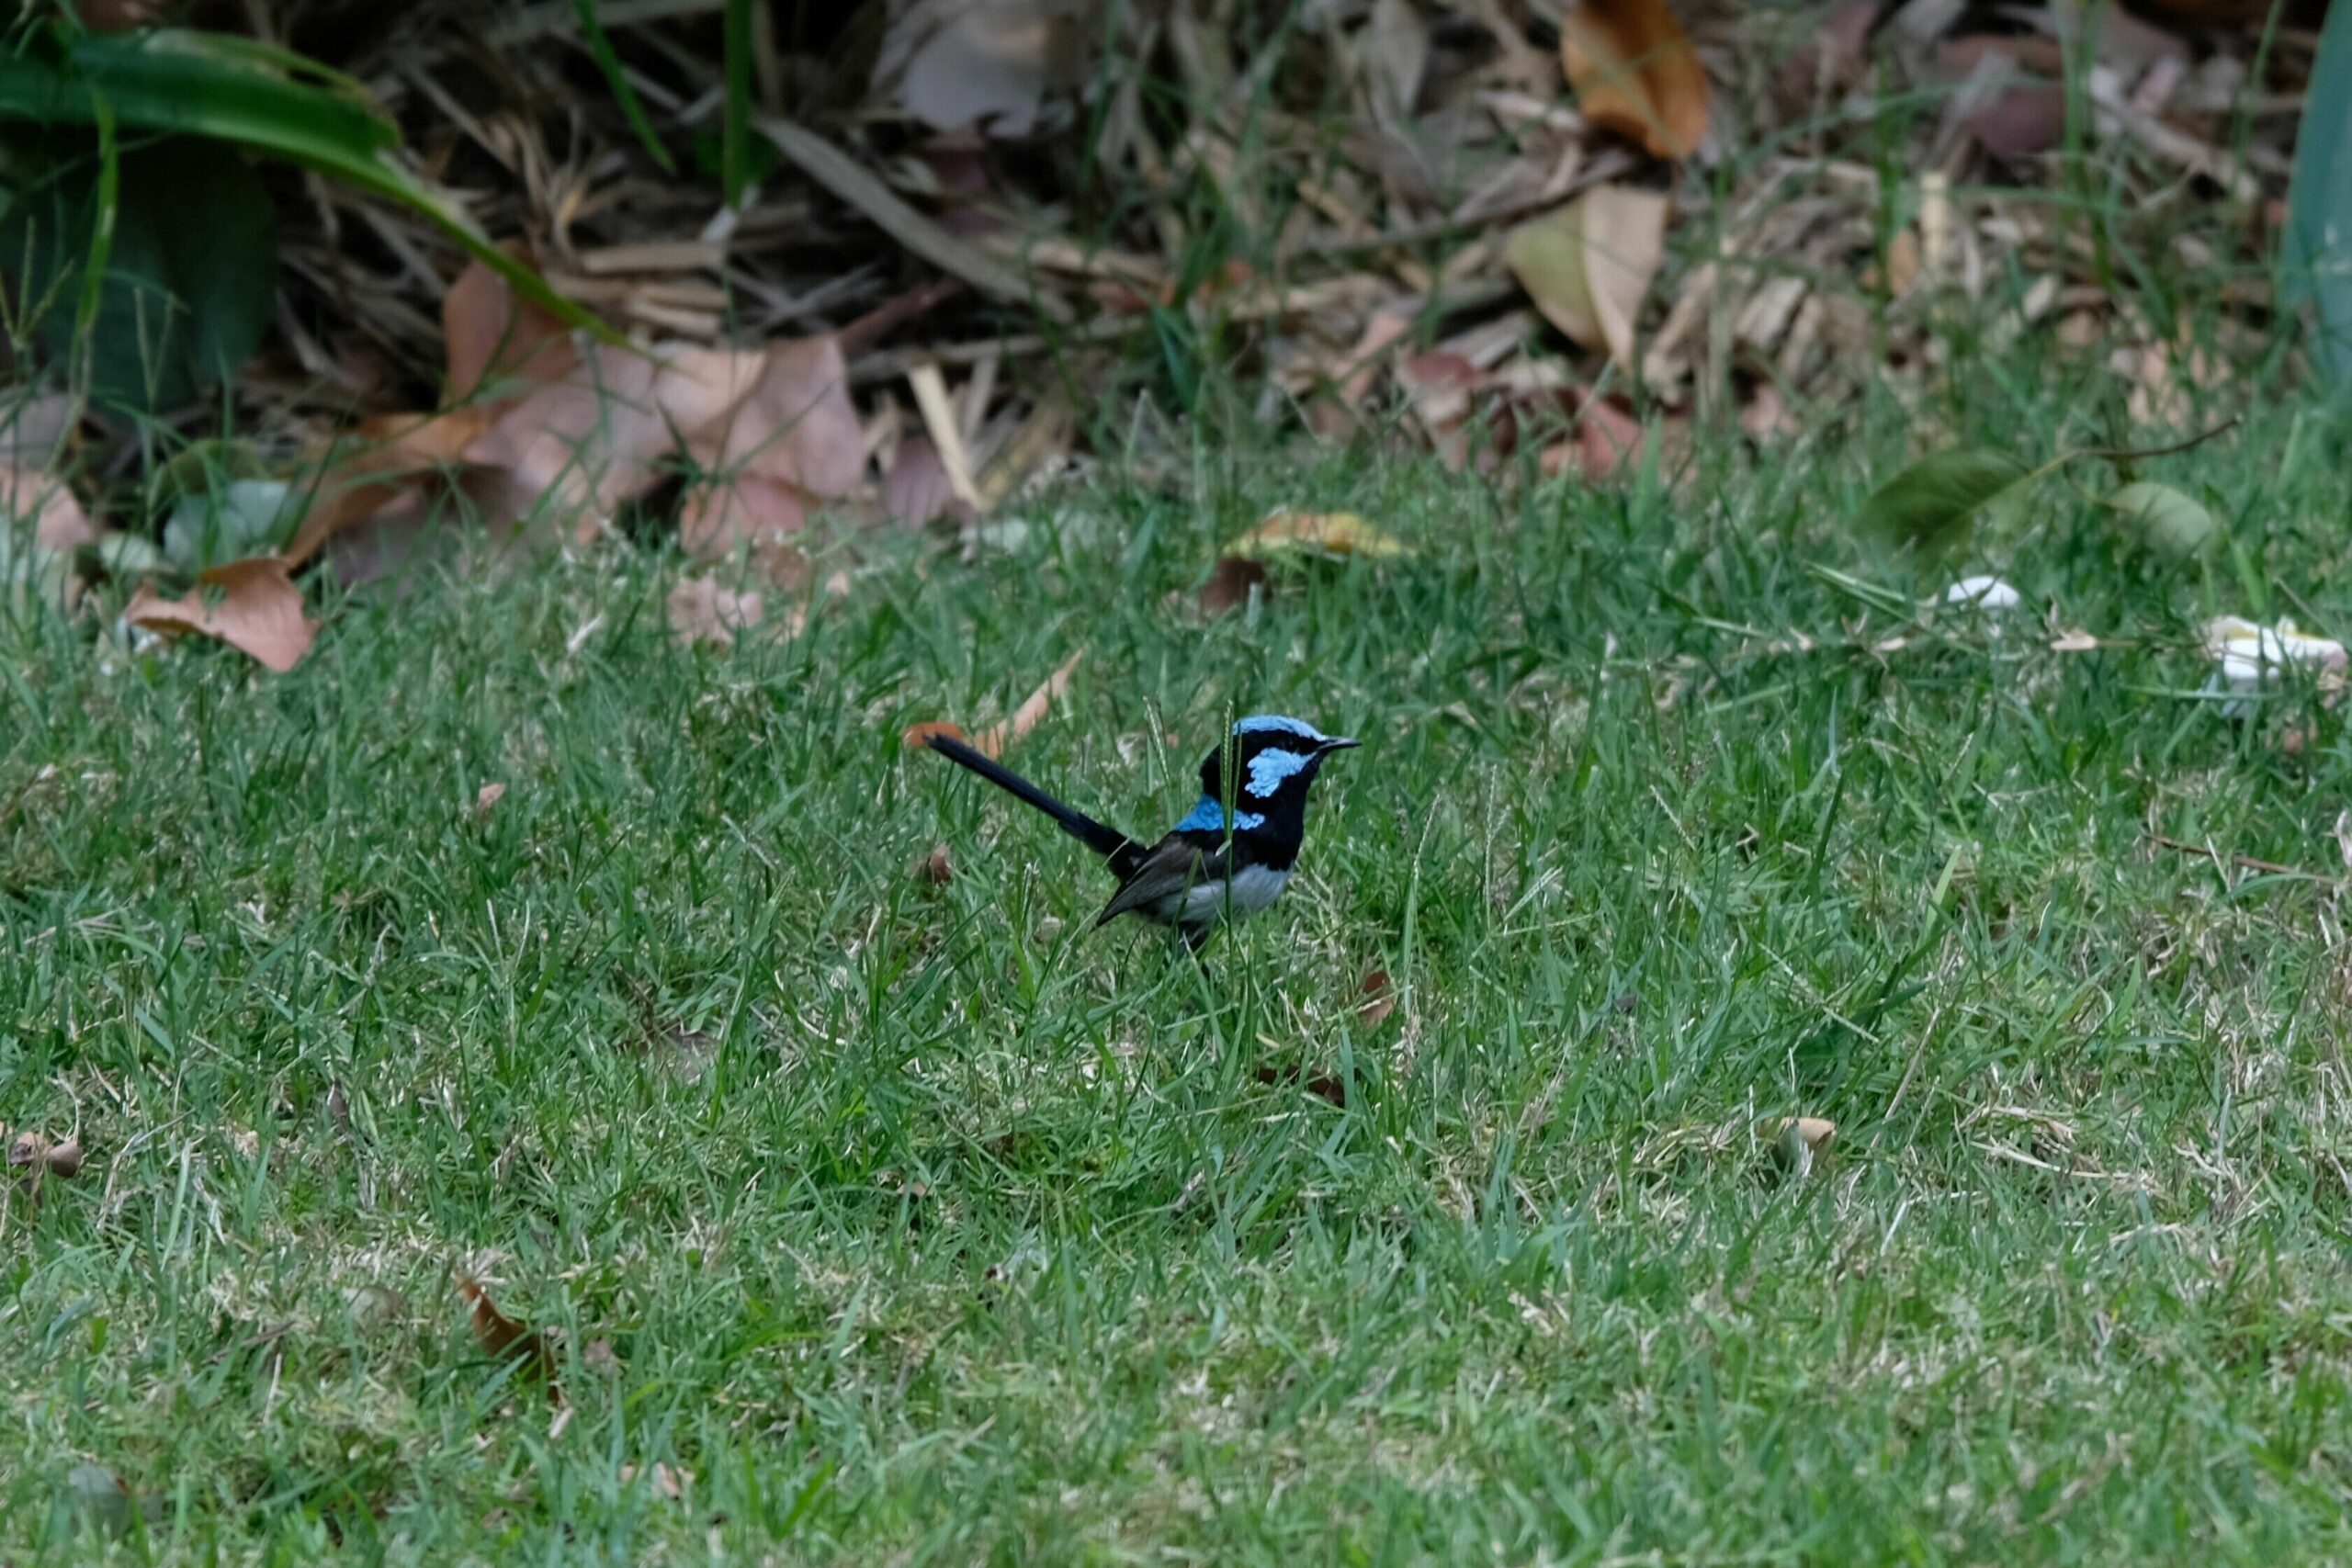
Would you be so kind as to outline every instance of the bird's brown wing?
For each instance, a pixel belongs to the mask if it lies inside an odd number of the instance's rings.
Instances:
[[[1180,895],[1195,886],[1219,880],[1225,875],[1225,849],[1220,841],[1214,849],[1184,833],[1171,833],[1151,847],[1104,908],[1096,922],[1098,926],[1124,913],[1137,911],[1148,913],[1163,898]]]

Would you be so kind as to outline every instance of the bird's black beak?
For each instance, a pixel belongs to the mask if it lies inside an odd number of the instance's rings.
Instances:
[[[1321,741],[1318,748],[1319,751],[1328,752],[1361,747],[1362,741],[1353,739],[1338,737],[1328,737]]]

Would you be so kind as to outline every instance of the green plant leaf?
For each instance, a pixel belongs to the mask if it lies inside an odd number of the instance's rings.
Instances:
[[[66,35],[53,25],[29,29],[14,53],[0,52],[0,118],[45,124],[97,124],[109,112],[122,129],[181,133],[230,141],[309,168],[401,204],[428,219],[525,296],[609,344],[622,341],[616,330],[554,292],[537,274],[494,246],[453,201],[394,161],[398,130],[356,81],[285,51],[221,34],[165,27],[136,33]]]
[[[2340,396],[2352,387],[2352,7],[2336,6],[2326,13],[2304,97],[2290,184],[2283,259],[2282,294],[2305,294],[2316,306],[2317,324],[2312,347],[2317,367]]]
[[[164,552],[172,564],[190,576],[213,567],[282,550],[300,519],[304,498],[284,480],[241,479],[228,481],[210,490],[185,494],[175,507],[164,531]]]
[[[2137,540],[2157,554],[2170,559],[2186,559],[2203,551],[2222,536],[2221,524],[2205,506],[2183,491],[2163,483],[2143,480],[2126,484],[2103,500],[2101,505],[2141,525]]]
[[[2034,475],[2012,456],[1992,450],[1962,448],[1933,454],[1910,466],[1881,487],[1865,502],[1855,518],[1858,529],[1892,546],[1930,553],[1950,547],[1980,518],[2012,508],[2023,501],[2024,483]]]
[[[233,147],[196,138],[173,137],[120,152],[109,193],[105,158],[76,161],[20,197],[0,221],[0,251],[19,272],[28,315],[43,344],[61,361],[84,354],[91,392],[117,404],[150,412],[176,407],[234,372],[258,348],[273,310],[277,255],[274,211],[267,191]]]

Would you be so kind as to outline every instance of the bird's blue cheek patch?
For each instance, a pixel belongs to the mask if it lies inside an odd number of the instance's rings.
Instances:
[[[1300,773],[1309,765],[1311,759],[1307,754],[1283,750],[1267,750],[1251,758],[1249,763],[1250,781],[1247,786],[1249,795],[1262,798],[1271,796],[1278,792],[1283,781]]]
[[[1221,832],[1226,831],[1226,815],[1220,804],[1214,796],[1204,794],[1188,814],[1175,825],[1175,831],[1196,831]],[[1265,819],[1261,813],[1239,813],[1232,818],[1232,830],[1237,832],[1252,830],[1262,827]]]

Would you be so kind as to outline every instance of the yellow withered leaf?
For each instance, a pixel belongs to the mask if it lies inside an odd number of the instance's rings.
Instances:
[[[1226,557],[1260,560],[1281,555],[1315,555],[1384,559],[1399,558],[1412,553],[1406,544],[1353,513],[1300,513],[1283,510],[1271,513],[1227,547]]]

